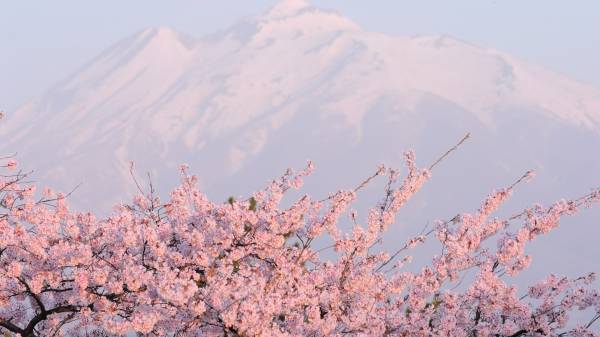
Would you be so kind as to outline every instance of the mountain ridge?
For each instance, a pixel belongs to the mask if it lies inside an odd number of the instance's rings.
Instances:
[[[479,133],[501,132],[505,118],[538,119],[549,125],[565,123],[597,133],[600,128],[600,90],[574,81],[496,50],[478,47],[448,36],[401,37],[369,32],[338,13],[316,9],[304,1],[289,0],[258,16],[243,20],[229,28],[203,38],[192,38],[165,26],[146,29],[114,44],[79,71],[49,91],[46,95],[16,111],[0,129],[0,135],[7,140],[2,149],[18,149],[22,153],[48,152],[53,156],[25,155],[25,161],[48,172],[45,176],[52,184],[73,186],[85,179],[86,173],[102,177],[94,186],[106,190],[108,181],[116,178],[120,185],[127,186],[129,161],[134,160],[157,175],[173,170],[183,161],[205,166],[202,176],[216,175],[221,181],[240,173],[260,158],[278,156],[285,146],[266,152],[275,141],[295,149],[297,139],[285,138],[287,133],[349,148],[368,142],[377,132],[367,130],[366,123],[391,123],[403,132],[414,133],[403,121],[421,125],[429,114],[454,126],[445,132],[456,135],[466,131],[455,121],[468,120]],[[523,116],[508,117],[505,111],[526,111]],[[30,136],[39,135],[47,139],[42,145]],[[76,174],[68,174],[61,164],[72,167]],[[306,126],[304,133],[294,129],[293,124]],[[431,109],[461,112],[445,115]],[[209,158],[209,164],[203,164],[196,157]],[[317,141],[306,154],[319,149]],[[92,165],[96,161],[106,163],[99,167]],[[415,142],[405,137],[405,145]]]

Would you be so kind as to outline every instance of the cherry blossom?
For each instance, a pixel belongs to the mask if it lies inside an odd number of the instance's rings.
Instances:
[[[405,171],[380,166],[373,175],[353,189],[337,191],[323,200],[305,194],[284,208],[281,200],[290,189],[300,189],[313,168],[312,163],[299,173],[289,169],[283,176],[250,196],[226,202],[211,202],[197,187],[197,178],[189,174],[187,165],[181,167],[181,182],[163,202],[153,190],[139,193],[130,204],[119,204],[110,216],[103,218],[69,209],[67,195],[41,188],[41,199],[36,199],[35,186],[29,183],[12,158],[4,158],[0,166],[9,171],[0,176],[0,332],[7,336],[183,336],[591,336],[599,336],[593,325],[600,318],[600,293],[593,287],[594,273],[572,279],[552,274],[523,290],[510,281],[532,262],[523,249],[531,241],[557,227],[561,219],[600,201],[600,188],[576,199],[559,201],[546,207],[536,204],[508,218],[491,217],[522,182],[532,178],[530,171],[511,185],[492,192],[475,211],[444,220],[406,240],[404,245],[388,253],[381,244],[386,231],[394,225],[396,215],[431,177],[439,160],[425,169],[417,166],[414,152],[405,153]],[[352,208],[365,185],[380,177],[385,178],[383,198],[363,216]],[[411,250],[429,240],[438,240],[443,249],[417,272],[410,272]],[[585,322],[569,322],[570,312],[586,309],[593,315]],[[340,224],[345,214],[353,219],[353,229],[345,232]],[[456,287],[467,271],[476,273],[471,283]],[[330,247],[320,247],[316,242],[333,241]]]

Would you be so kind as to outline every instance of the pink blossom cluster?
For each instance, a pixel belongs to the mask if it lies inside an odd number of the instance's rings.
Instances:
[[[353,190],[342,190],[321,201],[305,194],[286,208],[280,203],[288,189],[299,189],[313,165],[298,173],[291,171],[245,200],[212,203],[197,187],[197,180],[183,166],[181,184],[171,192],[169,200],[163,202],[152,193],[137,195],[131,204],[119,205],[110,216],[99,220],[94,214],[70,211],[65,196],[45,188],[40,199],[35,199],[35,186],[23,183],[26,176],[16,170],[16,163],[9,159],[2,165],[8,172],[0,177],[0,332],[7,336],[177,336],[413,336],[599,336],[592,323],[600,318],[600,293],[592,287],[593,273],[573,280],[553,275],[521,292],[509,281],[532,261],[524,252],[526,243],[557,227],[560,219],[600,200],[600,188],[579,199],[558,202],[550,207],[536,205],[508,219],[491,218],[495,211],[509,198],[516,184],[492,193],[476,212],[461,214],[407,240],[396,252],[386,252],[378,245],[399,211],[431,176],[430,170],[417,168],[413,152],[406,153],[407,172],[400,182],[399,171],[381,167],[375,175]],[[340,223],[364,185],[380,174],[388,177],[383,200],[370,210],[363,225],[355,211],[350,211],[355,226],[345,234]],[[405,269],[412,257],[404,253],[431,238],[437,238],[444,249],[417,273]],[[587,308],[593,315],[589,321],[569,326],[569,313]],[[335,258],[323,258],[324,249],[315,245],[319,237],[332,239]],[[468,270],[475,273],[475,279],[458,291],[456,285]]]

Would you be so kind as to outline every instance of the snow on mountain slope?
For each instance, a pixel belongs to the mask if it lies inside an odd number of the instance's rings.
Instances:
[[[360,157],[356,149],[370,152],[365,144],[378,143],[377,154],[368,164],[390,159],[401,149],[412,146],[420,139],[434,139],[430,132],[440,123],[438,149],[466,131],[479,132],[483,140],[489,132],[506,133],[502,126],[509,119],[530,119],[552,131],[514,136],[546,139],[566,124],[575,133],[584,132],[594,139],[600,128],[600,90],[519,60],[498,51],[480,48],[446,36],[422,37],[398,37],[369,32],[337,13],[317,9],[300,0],[286,0],[260,16],[242,21],[228,29],[200,39],[193,39],[166,27],[147,29],[116,44],[39,99],[14,112],[0,128],[1,152],[19,151],[24,165],[38,169],[39,179],[64,189],[83,181],[82,198],[94,192],[109,204],[134,190],[127,170],[132,159],[140,170],[175,177],[177,165],[186,161],[200,173],[205,188],[210,190],[257,172],[258,163],[275,163],[283,157],[296,164],[294,155],[320,159],[328,167],[336,156],[346,153],[346,158]],[[261,165],[260,183],[268,178],[268,165]],[[76,204],[89,207],[95,200],[76,200]],[[511,164],[503,163],[505,173]]]

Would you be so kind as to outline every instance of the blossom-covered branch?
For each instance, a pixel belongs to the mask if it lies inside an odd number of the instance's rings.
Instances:
[[[430,178],[437,161],[426,169],[418,168],[413,152],[406,152],[404,178],[400,179],[400,171],[383,167],[353,189],[339,191],[322,200],[304,194],[287,208],[280,203],[289,189],[300,189],[313,164],[298,173],[288,169],[284,176],[242,201],[212,202],[196,187],[197,179],[182,168],[181,184],[170,193],[169,201],[161,202],[153,189],[134,198],[133,204],[119,206],[108,218],[98,219],[94,214],[70,211],[65,196],[45,188],[40,199],[34,199],[35,189],[11,157],[1,159],[0,204],[0,332],[14,336],[121,336],[134,332],[141,336],[544,336],[596,336],[592,329],[600,314],[600,295],[592,286],[593,273],[574,279],[551,275],[531,286],[524,297],[509,280],[528,266],[532,259],[523,252],[527,243],[555,228],[561,219],[600,200],[600,188],[574,200],[562,200],[546,207],[537,204],[506,219],[492,217],[521,181],[532,176],[528,173],[511,186],[492,192],[474,213],[460,213],[450,220],[438,222],[389,254],[378,246],[399,211]],[[388,176],[382,200],[367,212],[364,225],[355,211],[350,211],[354,226],[348,233],[341,230],[341,219],[366,185],[380,176]],[[404,265],[410,261],[408,249],[435,237],[444,249],[418,272],[409,272]],[[313,243],[322,236],[334,241],[335,258],[324,259]],[[574,327],[568,324],[568,314],[575,309],[591,309],[590,320]],[[467,270],[475,271],[475,279],[458,291],[456,285]]]

